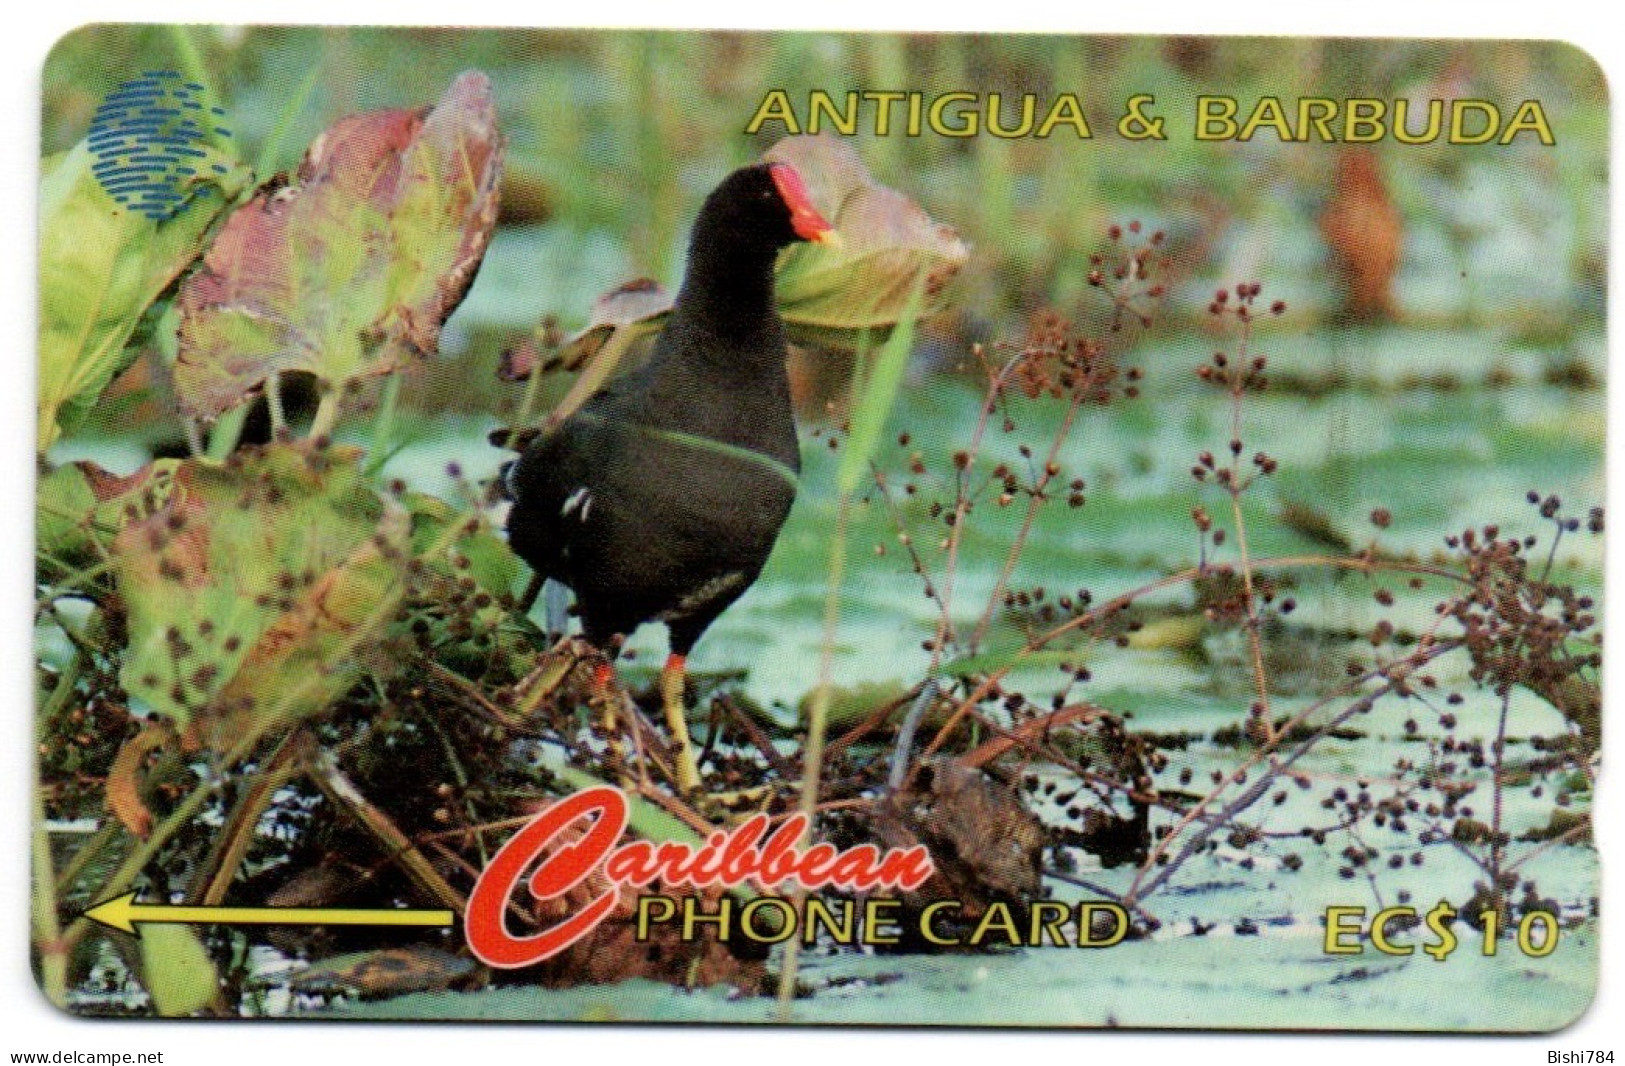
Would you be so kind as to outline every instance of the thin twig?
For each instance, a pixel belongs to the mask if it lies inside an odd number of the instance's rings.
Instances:
[[[1045,491],[1058,474],[1057,460],[1085,397],[1093,386],[1092,378],[1086,376],[1084,381],[1074,386],[1069,403],[1060,425],[1053,437],[1043,468],[1028,494],[1028,503],[1021,527],[1011,542],[1005,560],[983,612],[978,621],[969,642],[969,649],[973,653],[980,647],[997,609],[1002,602],[1009,581],[1030,537],[1039,510],[1049,499]]]

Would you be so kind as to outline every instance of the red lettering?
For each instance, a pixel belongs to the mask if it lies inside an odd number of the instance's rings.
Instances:
[[[933,875],[934,865],[927,848],[921,844],[909,849],[889,851],[882,859],[879,881],[883,885],[909,890],[917,889]]]
[[[712,831],[700,847],[674,841],[635,841],[616,847],[629,821],[628,797],[619,789],[602,785],[567,797],[539,813],[500,849],[476,881],[465,915],[465,937],[476,958],[495,968],[520,968],[555,956],[590,934],[611,914],[625,887],[644,887],[658,880],[670,885],[735,887],[753,880],[764,892],[793,879],[809,890],[829,885],[863,891],[877,886],[916,889],[934,873],[929,851],[923,846],[882,852],[870,843],[842,851],[824,842],[799,850],[809,822],[801,814],[788,818],[768,836],[769,819],[757,814],[732,831]],[[526,885],[535,900],[559,899],[600,870],[613,886],[558,923],[530,936],[514,936],[507,931],[504,918],[517,886],[534,864]],[[549,853],[549,846],[571,829],[580,834]]]
[[[761,859],[757,867],[757,883],[764,891],[795,876],[799,857],[793,850],[805,830],[807,820],[799,814],[784,822],[763,847]]]
[[[616,884],[643,887],[652,883],[658,875],[660,868],[654,857],[653,846],[646,841],[639,840],[620,847],[613,852],[606,863],[606,875]]]
[[[506,843],[481,873],[468,900],[465,918],[465,937],[475,956],[491,967],[509,969],[533,965],[567,949],[597,927],[615,906],[619,895],[618,887],[604,892],[564,921],[531,936],[515,937],[507,931],[503,915],[524,872],[565,829],[587,818],[592,822],[580,839],[544,857],[529,880],[529,891],[538,901],[558,898],[580,884],[608,855],[628,823],[628,801],[620,790],[605,786],[577,793],[544,810]]]
[[[693,864],[694,853],[687,845],[676,842],[666,842],[659,845],[656,854],[656,860],[661,868],[659,879],[667,886],[683,884],[689,880],[689,871]]]
[[[831,870],[830,879],[839,885],[860,890],[867,890],[874,887],[880,877],[877,868],[879,854],[878,849],[872,845],[861,845],[841,854]]]
[[[797,878],[803,887],[809,890],[827,885],[831,879],[829,871],[837,857],[836,848],[826,843],[817,843],[807,850],[801,858]]]
[[[706,885],[716,882],[720,868],[721,852],[730,840],[729,836],[722,832],[713,832],[707,839],[706,843],[699,853],[693,866],[691,877],[695,885]]]
[[[722,883],[729,886],[738,886],[757,871],[760,856],[755,849],[758,842],[766,832],[768,821],[766,815],[758,814],[749,819],[735,830],[726,847],[719,875]]]

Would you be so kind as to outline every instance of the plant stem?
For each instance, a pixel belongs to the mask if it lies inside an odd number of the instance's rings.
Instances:
[[[320,400],[311,425],[306,438],[312,440],[322,437],[330,437],[340,415],[339,390],[335,388],[323,393]]]
[[[227,815],[208,855],[200,866],[193,890],[189,894],[188,902],[210,906],[222,903],[253,842],[261,817],[270,806],[276,793],[302,769],[297,756],[290,758],[290,752],[300,752],[295,740],[303,734],[296,730],[288,736],[261,768],[246,777],[240,798]]]
[[[1400,683],[1391,679],[1372,691],[1360,695],[1282,757],[1276,744],[1336,699],[1347,698],[1361,686],[1390,672],[1391,665],[1378,667],[1353,680],[1339,692],[1308,705],[1275,734],[1275,742],[1262,746],[1189,810],[1159,841],[1146,857],[1124,897],[1128,902],[1147,898],[1168,881],[1191,855],[1197,853],[1212,835],[1266,794],[1284,773],[1333,730],[1357,714],[1369,710],[1379,698],[1393,691]],[[1178,855],[1158,868],[1158,859],[1166,854],[1175,840],[1210,808],[1227,788],[1244,780],[1249,771],[1269,759],[1269,766],[1245,792],[1228,802],[1216,815],[1206,818],[1202,827],[1185,842]],[[1456,641],[1438,641],[1421,648],[1410,657],[1413,669],[1461,646]],[[1157,873],[1147,884],[1144,879],[1155,869]]]
[[[375,474],[389,458],[402,386],[402,375],[399,371],[387,375],[383,385],[378,410],[373,422],[373,438],[367,465],[369,474]]]
[[[982,678],[974,690],[963,698],[923,754],[929,756],[939,749],[971,709],[984,700],[997,684],[1027,657],[1040,651],[1066,634],[1088,628],[1150,594],[1191,582],[1212,572],[1212,567],[1193,567],[1147,583],[1066,621],[1047,632],[1033,637],[1002,666]],[[1255,569],[1343,569],[1366,573],[1393,572],[1432,576],[1470,585],[1469,579],[1458,573],[1433,565],[1353,557],[1306,555],[1269,558],[1255,561]]]
[[[183,416],[181,420],[184,435],[189,455],[194,458],[203,456],[207,454],[198,423],[191,417]]]
[[[851,494],[842,491],[839,498],[836,526],[831,543],[819,663],[819,682],[808,709],[807,735],[803,750],[803,780],[798,810],[807,820],[807,827],[797,847],[807,846],[816,814],[824,748],[824,736],[833,690],[833,665],[841,592],[846,562],[846,545],[851,506]],[[796,989],[798,962],[798,938],[792,937],[786,942],[778,990],[778,1008],[781,1021],[789,1022]],[[798,883],[791,895],[792,906],[800,913],[807,891]]]
[[[213,460],[222,461],[234,451],[239,444],[251,405],[245,402],[223,414],[215,423],[210,433],[207,451],[200,445],[192,451],[194,455],[204,455]],[[196,433],[196,422],[188,418],[183,420],[190,434]]]
[[[1242,402],[1245,392],[1243,369],[1248,365],[1251,328],[1251,316],[1242,316],[1238,346],[1238,372],[1232,375],[1231,393],[1231,447],[1230,477],[1225,487],[1230,499],[1233,523],[1240,561],[1249,648],[1257,698],[1256,719],[1258,726],[1256,740],[1272,744],[1276,738],[1270,711],[1268,677],[1263,657],[1261,621],[1254,584],[1254,573],[1248,546],[1246,525],[1241,506],[1241,497],[1252,479],[1243,479],[1241,465]],[[1255,719],[1250,715],[1247,722],[1250,726]]]
[[[265,385],[265,394],[273,435],[278,435],[286,429],[287,423],[281,392],[281,373],[273,372],[268,378]]]
[[[67,978],[71,947],[63,938],[58,916],[58,900],[49,837],[46,827],[42,790],[37,784],[33,789],[33,808],[32,861],[33,889],[31,902],[32,932],[35,949],[39,954],[42,990],[51,1003],[61,1009],[67,1009]]]
[[[1493,748],[1492,779],[1492,815],[1490,841],[1489,869],[1491,898],[1499,904],[1502,897],[1503,887],[1500,880],[1504,858],[1501,831],[1502,827],[1505,784],[1505,757],[1507,725],[1510,707],[1510,690],[1501,693],[1501,703]]]
[[[46,823],[43,779],[36,763],[32,792],[33,827],[31,857],[33,888],[31,903],[32,935],[40,960],[42,989],[50,1001],[61,1009],[66,1007],[68,966],[73,946],[63,938],[58,915],[57,881]],[[85,656],[82,651],[76,654],[60,675],[36,716],[36,750],[40,733],[59,717],[78,684]]]
[[[930,678],[921,687],[899,729],[888,777],[888,787],[892,792],[900,789],[906,777],[908,760],[919,723],[940,693],[940,687],[936,678]]]
[[[270,174],[281,152],[295,120],[308,102],[312,94],[326,72],[326,63],[318,62],[313,64],[296,90],[288,96],[269,133],[262,143],[254,163],[254,172],[261,181]]]
[[[218,784],[200,783],[171,812],[153,831],[145,841],[140,842],[103,886],[99,894],[100,899],[112,898],[126,891],[145,867],[169,841],[174,834],[198,815],[207,799],[215,793]],[[62,936],[65,952],[69,953],[87,934],[97,927],[91,920],[80,915]]]
[[[959,551],[973,494],[967,490],[970,473],[980,455],[987,428],[1002,396],[1009,376],[1022,360],[1023,353],[1018,352],[990,377],[985,398],[961,469],[957,471],[956,504],[943,571],[940,594],[943,611],[933,643],[929,675],[933,676],[938,672],[943,652],[949,642],[953,640],[952,606]]]

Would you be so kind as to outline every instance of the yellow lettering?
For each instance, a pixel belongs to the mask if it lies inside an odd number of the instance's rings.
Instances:
[[[830,94],[821,90],[813,90],[809,97],[809,114],[807,128],[808,134],[818,134],[821,128],[821,117],[827,116],[831,125],[841,134],[850,136],[856,133],[858,118],[858,95],[855,91],[846,93],[846,107],[844,112],[837,111]]]
[[[717,912],[713,913],[705,912],[700,901],[693,897],[686,897],[683,902],[682,931],[682,941],[689,942],[696,938],[697,926],[701,924],[711,924],[716,926],[716,937],[719,942],[726,942],[730,937],[733,899],[724,895],[718,902]]]
[[[767,121],[777,121],[784,124],[786,134],[799,134],[801,129],[789,99],[788,93],[782,90],[771,90],[764,99],[755,114],[744,130],[747,135],[757,133]]]
[[[1500,117],[1498,109],[1488,101],[1466,100],[1452,100],[1450,131],[1448,144],[1483,144],[1493,139],[1499,127]],[[1484,119],[1484,128],[1476,133],[1467,133],[1468,115],[1474,111]]]
[[[896,944],[899,940],[899,932],[892,913],[902,906],[902,901],[893,899],[870,899],[865,903],[864,920],[864,943],[869,945],[882,944]]]
[[[1386,106],[1382,100],[1355,98],[1346,101],[1344,133],[1344,140],[1349,143],[1367,143],[1381,140],[1386,132],[1381,120],[1386,112]]]
[[[1047,138],[1058,125],[1066,124],[1072,126],[1080,139],[1092,139],[1092,133],[1075,94],[1065,93],[1057,97],[1035,134],[1036,138]]]
[[[844,903],[842,916],[839,923],[827,903],[814,895],[806,898],[804,942],[811,944],[817,940],[821,926],[838,944],[854,944],[856,933],[855,909],[850,902]]]
[[[648,941],[652,926],[670,920],[676,911],[676,904],[671,898],[657,895],[639,897],[635,922],[635,939],[638,943]]]
[[[1534,132],[1542,144],[1549,146],[1555,145],[1555,139],[1540,103],[1535,100],[1527,100],[1520,105],[1512,120],[1508,123],[1498,143],[1504,146],[1510,143],[1516,134],[1524,132]]]
[[[1088,902],[1079,904],[1077,909],[1078,937],[1078,947],[1101,948],[1113,946],[1123,940],[1129,930],[1129,921],[1127,913],[1121,906],[1111,903]],[[1096,912],[1110,913],[1115,920],[1115,929],[1109,937],[1101,940],[1094,939],[1094,916]]]
[[[957,126],[947,124],[944,119],[944,113],[949,106],[960,103],[976,101],[976,95],[968,92],[949,92],[937,97],[933,102],[929,110],[929,124],[931,129],[940,135],[954,137],[974,137],[978,130],[978,113],[974,110],[964,110],[956,113],[955,117],[961,121]]]
[[[1197,101],[1197,116],[1196,139],[1200,141],[1229,140],[1236,136],[1238,128],[1234,118],[1238,109],[1237,101],[1228,97],[1198,96]]]
[[[874,132],[876,136],[887,136],[890,132],[891,105],[906,98],[906,94],[899,91],[868,91],[861,94],[864,100],[874,102],[876,106]]]
[[[1369,934],[1372,945],[1385,954],[1399,956],[1412,954],[1415,950],[1414,945],[1395,945],[1386,938],[1386,925],[1390,920],[1400,917],[1416,917],[1415,909],[1405,906],[1398,906],[1379,911],[1373,918]]]
[[[1392,130],[1395,140],[1407,144],[1423,144],[1437,139],[1441,128],[1443,113],[1443,101],[1439,99],[1429,99],[1427,106],[1427,124],[1425,129],[1420,135],[1412,135],[1409,130],[1408,115],[1409,101],[1400,97],[1393,102]]]
[[[1035,118],[1035,97],[1031,94],[1022,94],[1020,99],[1021,113],[1020,125],[1012,129],[1002,127],[1002,100],[999,92],[989,94],[986,112],[987,130],[995,136],[1002,138],[1016,138],[1024,136],[1032,130]]]
[[[920,932],[925,939],[934,944],[945,946],[956,946],[961,943],[958,939],[939,936],[936,932],[932,923],[937,912],[941,910],[950,910],[957,911],[961,909],[961,903],[951,900],[940,900],[930,904],[922,911],[919,921]]]
[[[1054,946],[1066,946],[1063,926],[1069,915],[1065,904],[1052,900],[1040,900],[1034,902],[1031,907],[1029,933],[1027,944],[1031,946],[1042,946],[1046,934]]]
[[[1360,954],[1363,949],[1357,938],[1354,943],[1346,943],[1343,938],[1350,934],[1358,938],[1365,913],[1365,907],[1338,907],[1334,906],[1327,909],[1325,916],[1325,938],[1323,948],[1324,954]],[[1342,921],[1347,917],[1356,918],[1356,924],[1351,926]]]
[[[781,942],[794,935],[796,928],[795,911],[788,901],[779,897],[763,896],[750,901],[742,909],[739,917],[741,930],[747,938],[756,942],[769,944]],[[754,920],[757,913],[766,909],[772,909],[778,917],[770,923],[766,934],[758,929]]]
[[[1338,110],[1336,101],[1326,98],[1300,98],[1298,105],[1298,120],[1297,139],[1305,141],[1309,140],[1309,131],[1311,126],[1323,143],[1335,143],[1337,138],[1330,128],[1330,121],[1336,117]]]
[[[1556,949],[1559,938],[1559,929],[1556,918],[1550,913],[1545,911],[1531,911],[1525,915],[1519,924],[1517,934],[1518,947],[1526,955],[1532,957],[1543,957],[1550,954]],[[1543,928],[1542,942],[1538,945],[1534,943],[1533,928],[1538,922]]]
[[[1269,126],[1276,131],[1279,139],[1284,142],[1289,142],[1294,139],[1291,127],[1287,120],[1279,100],[1274,97],[1265,97],[1260,100],[1237,138],[1241,141],[1250,141],[1257,130],[1262,126]]]
[[[1020,931],[1007,904],[1001,901],[993,902],[975,928],[968,942],[972,946],[980,945],[989,933],[996,928],[1003,933],[1011,946],[1020,946]]]

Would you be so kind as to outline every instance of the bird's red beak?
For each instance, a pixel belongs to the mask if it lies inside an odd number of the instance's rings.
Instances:
[[[778,192],[790,210],[792,229],[801,239],[818,243],[832,243],[836,238],[836,232],[833,226],[823,217],[812,203],[810,196],[799,174],[792,166],[782,163],[771,164],[770,172]]]

